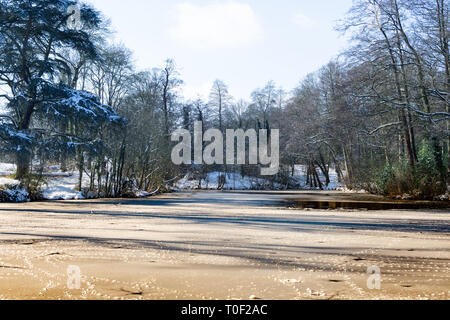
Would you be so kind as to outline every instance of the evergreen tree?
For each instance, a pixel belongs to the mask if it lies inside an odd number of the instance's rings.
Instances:
[[[90,59],[95,59],[98,55],[93,35],[102,25],[101,14],[88,5],[78,5],[75,1],[63,0],[0,0],[0,87],[6,87],[8,93],[1,96],[6,102],[7,115],[1,116],[2,124],[0,131],[0,146],[3,150],[15,153],[17,165],[17,178],[22,180],[28,173],[34,147],[53,145],[53,148],[73,146],[77,143],[92,145],[85,133],[87,128],[95,128],[106,122],[113,123],[122,122],[110,107],[101,105],[95,97],[90,94],[72,89],[62,84],[56,83],[60,70],[67,70],[67,64],[61,57],[62,53],[72,50]],[[65,125],[66,131],[61,133],[54,128],[62,128],[57,124],[62,121]],[[74,23],[77,18],[81,19],[75,28]]]

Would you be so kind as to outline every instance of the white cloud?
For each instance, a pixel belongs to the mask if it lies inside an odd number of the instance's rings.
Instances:
[[[293,16],[292,21],[293,23],[302,29],[307,30],[311,30],[316,27],[318,26],[318,25],[317,21],[301,13],[298,13]]]
[[[183,3],[176,6],[176,23],[174,27],[169,30],[171,36],[174,40],[192,48],[203,49],[233,48],[243,46],[252,43],[260,38],[262,34],[262,28],[255,13],[250,5],[232,1],[224,3],[219,3],[200,6],[189,3]]]

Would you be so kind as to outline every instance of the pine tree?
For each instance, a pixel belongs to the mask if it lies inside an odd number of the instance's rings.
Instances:
[[[8,93],[1,96],[6,102],[7,115],[1,116],[0,147],[5,151],[15,153],[17,165],[17,178],[21,179],[28,175],[33,149],[42,147],[47,148],[51,145],[54,153],[59,148],[71,148],[82,145],[86,147],[94,147],[94,135],[85,134],[91,129],[95,129],[105,123],[118,124],[123,122],[110,107],[103,105],[91,94],[75,90],[55,82],[61,70],[67,70],[67,64],[62,57],[63,53],[72,50],[89,59],[96,59],[98,55],[93,34],[103,26],[99,12],[87,5],[78,6],[75,1],[63,0],[0,0],[0,86],[8,88]],[[76,11],[72,8],[79,8],[80,28],[73,28]],[[56,128],[61,128],[60,121],[69,129],[65,132],[58,132]]]

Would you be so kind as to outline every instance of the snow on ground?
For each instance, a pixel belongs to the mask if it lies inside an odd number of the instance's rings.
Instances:
[[[84,199],[85,197],[82,192],[76,191],[79,180],[79,172],[62,172],[59,166],[50,166],[45,168],[43,175],[45,181],[42,186],[42,195],[44,200],[77,200]],[[17,167],[13,164],[5,163],[0,163],[0,188],[12,196],[12,199],[18,199],[17,202],[25,201],[27,199],[28,195],[25,190],[16,188],[20,183],[19,181],[7,178],[15,173]],[[148,193],[137,189],[136,193],[136,197],[145,197],[151,195]],[[85,187],[90,184],[89,177],[85,174],[83,177],[83,186]],[[87,198],[95,198],[95,194],[89,195],[88,193]]]
[[[14,164],[4,163],[0,163],[0,176],[7,176],[12,174],[16,171],[16,167]]]
[[[7,189],[2,191],[5,192],[7,196],[8,201],[17,202],[28,202],[29,200],[29,195],[27,191],[25,189],[21,188],[10,188],[12,189]],[[1,203],[1,198],[3,197],[0,197],[0,201]]]
[[[19,181],[9,178],[8,178],[15,170],[15,166],[11,164],[0,163],[0,202],[4,201],[23,202],[28,201],[29,195],[25,189],[19,187],[20,183]]]
[[[74,200],[84,199],[84,198],[81,192],[75,191],[78,181],[78,174],[73,174],[75,175],[50,179],[49,179],[46,186],[45,184],[42,190],[44,199],[51,200],[71,200],[76,199]]]
[[[305,189],[309,189],[310,188],[308,184],[306,183],[307,177],[307,167],[302,165],[296,165],[295,168],[293,177],[301,187]],[[338,175],[335,169],[331,168],[330,169],[329,175],[330,179],[330,184],[327,186],[324,185],[324,190],[337,190],[343,187],[342,183],[338,181]],[[319,170],[316,172],[318,172],[320,179],[324,184],[325,181],[325,177],[322,172]]]
[[[225,190],[260,190],[265,188],[268,189],[284,189],[282,185],[277,183],[272,184],[268,179],[244,176],[237,173],[226,173],[226,182],[222,189]],[[175,190],[195,190],[199,189],[204,190],[217,190],[219,187],[219,177],[225,175],[225,172],[213,172],[207,174],[206,178],[201,180],[201,185],[198,179],[191,174],[187,174],[184,178],[180,179],[175,185]],[[301,189],[309,189],[309,185],[306,184],[306,167],[298,165],[295,168],[293,179]],[[336,190],[343,187],[342,183],[338,182],[338,176],[336,171],[330,168],[330,177],[331,183],[327,186],[323,185],[325,190]],[[320,172],[320,178],[322,182],[325,182],[325,178]]]
[[[364,194],[368,193],[368,192],[362,189],[358,190],[352,189],[348,189],[348,188],[344,186],[341,186],[335,189],[335,190],[340,192],[349,193],[353,193]]]
[[[45,169],[44,175],[45,177],[45,183],[42,188],[43,198],[47,200],[72,200],[84,199],[81,192],[76,191],[76,187],[78,183],[79,176],[77,172],[62,172],[59,166],[50,166]],[[226,182],[222,189],[225,190],[250,190],[273,189],[283,189],[283,185],[275,183],[273,185],[268,179],[244,176],[237,173],[227,173],[226,176]],[[199,189],[206,190],[215,190],[219,189],[219,184],[220,176],[226,175],[222,172],[212,172],[206,175],[206,179],[202,179],[200,184],[198,179],[189,174],[177,182],[174,187],[174,190],[195,190]],[[0,187],[5,186],[17,186],[20,182],[7,178],[16,172],[16,165],[7,163],[0,163]],[[300,188],[309,188],[306,184],[306,168],[303,166],[296,166],[293,179],[297,182]],[[333,170],[330,170],[330,176],[331,182],[329,186],[324,189],[328,190],[335,190],[343,187],[338,181],[337,173]],[[145,197],[150,194],[142,191],[137,191],[137,197]],[[89,177],[84,174],[83,181],[83,186],[89,185]],[[321,181],[326,180],[321,174]]]
[[[201,180],[201,185],[198,179],[193,178],[191,174],[186,175],[185,177],[178,181],[175,185],[176,188],[182,190],[194,190],[198,189],[207,190],[215,190],[219,189],[219,182],[220,176],[226,175],[226,182],[222,189],[225,190],[244,190],[261,189],[265,186],[270,188],[272,185],[271,182],[265,179],[259,178],[250,177],[235,173],[211,172],[206,175],[206,178]],[[279,184],[275,183],[273,187],[277,189],[281,189],[283,187]],[[199,189],[199,184],[201,186]]]
[[[62,172],[58,166],[52,166],[47,168],[44,174],[45,178],[45,182],[42,188],[42,193],[45,200],[64,200],[83,199],[82,193],[75,191],[78,181],[78,173]],[[16,167],[14,164],[4,163],[0,163],[0,188],[2,188],[15,199],[19,202],[22,201],[26,201],[28,195],[25,190],[14,188],[6,188],[6,186],[11,187],[18,186],[21,182],[6,177],[13,175],[16,171]],[[83,182],[84,184],[89,183],[84,176]]]
[[[17,180],[6,178],[4,178],[0,177],[0,186],[7,186],[5,185],[12,186],[16,186],[20,184],[21,183]]]

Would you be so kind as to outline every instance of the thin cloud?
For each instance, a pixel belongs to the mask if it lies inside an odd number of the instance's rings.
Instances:
[[[234,48],[244,46],[253,43],[262,37],[262,28],[255,13],[250,5],[232,1],[231,2],[211,4],[202,6],[186,3],[179,4],[175,7],[176,21],[175,26],[169,30],[171,38],[181,44],[193,48],[204,49]]]

